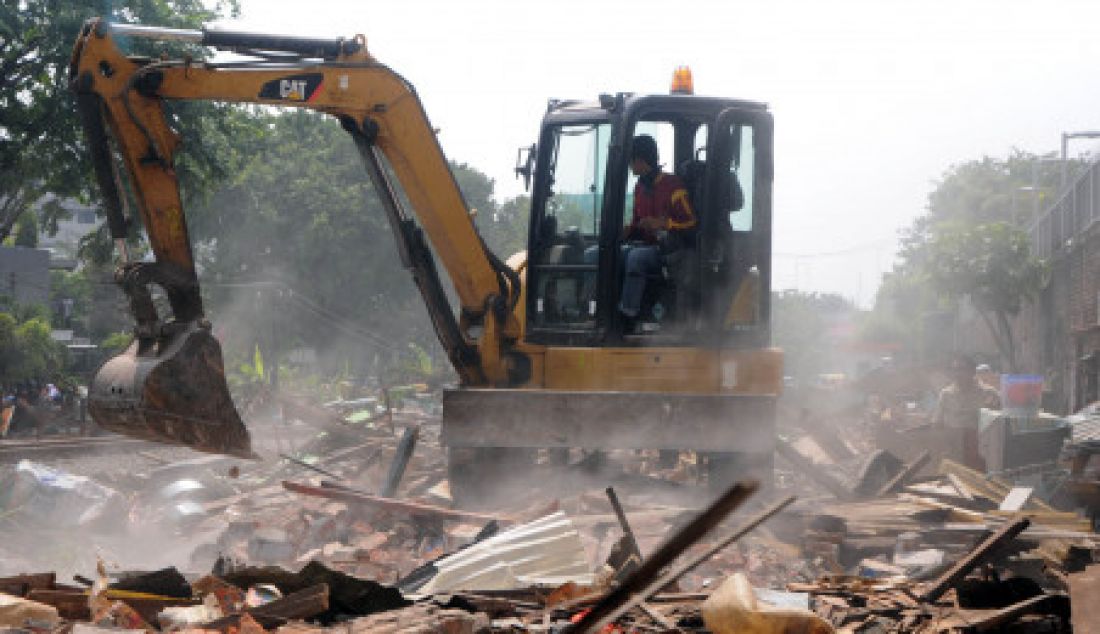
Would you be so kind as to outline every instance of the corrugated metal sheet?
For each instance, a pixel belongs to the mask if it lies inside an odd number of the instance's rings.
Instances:
[[[583,585],[593,584],[594,577],[589,567],[580,535],[564,513],[558,512],[530,523],[515,527],[436,562],[437,574],[419,592],[427,594],[463,590],[497,590],[538,586],[556,586],[571,580]]]

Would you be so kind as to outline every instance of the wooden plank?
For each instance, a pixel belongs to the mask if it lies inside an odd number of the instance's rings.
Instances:
[[[1033,487],[1013,487],[999,505],[998,510],[1012,512],[1020,511],[1033,495],[1034,491]]]
[[[974,501],[974,494],[958,476],[952,473],[947,473],[946,476],[948,480],[961,497],[969,501]]]
[[[1100,564],[1094,564],[1086,568],[1083,572],[1068,574],[1068,582],[1070,598],[1072,609],[1071,622],[1075,634],[1100,634],[1100,603],[1097,599],[1100,595]]]
[[[300,620],[313,617],[329,609],[329,588],[327,584],[321,583],[293,593],[263,605],[245,610],[243,614],[235,614],[226,616],[204,625],[205,629],[225,630],[231,627],[238,627],[243,616],[247,614],[266,627],[274,627],[293,620]]]
[[[17,596],[24,597],[30,590],[54,589],[56,582],[56,574],[52,572],[48,573],[44,573],[24,574],[6,577],[0,577],[0,592]]]
[[[905,466],[898,474],[881,488],[878,493],[878,497],[885,497],[896,492],[914,475],[927,464],[931,456],[930,452],[926,450],[916,458]]]
[[[997,502],[1003,499],[1010,487],[1000,485],[995,479],[987,478],[984,474],[944,457],[940,462],[939,473],[947,475],[952,475],[969,489],[971,493],[983,496]]]
[[[777,438],[775,448],[777,453],[793,466],[807,475],[839,499],[844,500],[850,500],[854,497],[851,490],[807,458],[796,449],[784,440]]]
[[[942,459],[938,472],[949,476],[953,475],[964,483],[970,490],[999,503],[1005,498],[1012,489],[1012,485],[1000,479],[986,475],[948,459]],[[1030,508],[1043,511],[1057,511],[1052,506],[1033,496],[1026,505]]]
[[[1053,613],[1061,615],[1069,611],[1068,599],[1063,595],[1057,594],[1042,594],[995,611],[977,621],[970,621],[968,629],[978,632],[997,631],[1016,620],[1021,616],[1034,613],[1045,614]]]
[[[60,617],[69,620],[89,620],[91,616],[89,605],[89,597],[88,593],[43,589],[29,591],[27,598],[56,608]]]
[[[989,519],[985,514],[951,505],[940,501],[908,494],[903,494],[901,498],[929,508],[945,510],[949,512],[949,520],[960,522],[983,524],[988,523]]]
[[[1000,546],[1014,538],[1022,532],[1031,524],[1027,518],[1020,518],[1015,521],[1007,524],[991,535],[937,579],[919,598],[925,602],[934,602],[985,560]]]
[[[283,480],[283,487],[290,491],[301,494],[375,507],[386,511],[416,516],[428,516],[454,520],[496,521],[510,523],[515,520],[506,516],[449,509],[421,503],[397,500],[375,496],[344,487],[316,487]]]
[[[792,495],[765,509],[730,534],[723,537],[717,543],[705,550],[676,565],[642,585],[638,586],[631,597],[625,598],[620,606],[611,610],[588,630],[578,627],[579,632],[596,631],[614,621],[637,604],[643,605],[646,600],[655,595],[663,589],[674,585],[677,580],[728,546],[759,526],[795,501]],[[636,575],[626,580],[628,582],[636,581]]]
[[[644,592],[654,580],[663,580],[663,572],[679,555],[696,544],[756,491],[758,483],[752,480],[735,484],[706,509],[682,528],[674,533],[631,575],[619,585],[606,593],[569,631],[574,634],[588,634],[602,630],[604,626],[649,597]]]

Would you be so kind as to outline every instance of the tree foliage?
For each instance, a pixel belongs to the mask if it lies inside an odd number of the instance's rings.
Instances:
[[[14,237],[14,245],[32,248],[38,247],[38,230],[34,215],[29,212],[25,212],[19,217]]]
[[[424,361],[416,350],[428,350],[437,365],[446,366],[420,297],[408,272],[403,269],[393,243],[393,234],[352,141],[333,119],[306,111],[292,110],[276,115],[264,115],[263,134],[247,141],[246,159],[234,175],[189,212],[189,228],[197,246],[210,315],[237,363],[250,361],[257,338],[264,349],[272,339],[284,350],[301,345],[318,351],[330,372],[343,371],[350,363],[355,371],[368,371],[383,367],[399,368]],[[492,197],[493,181],[467,165],[451,165],[468,205],[478,210],[478,224],[501,216]]]
[[[65,349],[51,338],[49,322],[39,315],[22,321],[9,312],[0,312],[0,384],[12,384],[27,381],[40,381],[53,378],[63,370],[65,361]]]
[[[927,210],[902,232],[898,265],[884,277],[876,299],[874,321],[877,336],[893,331],[909,342],[928,343],[931,333],[923,333],[929,316],[953,310],[962,298],[970,299],[989,327],[1006,368],[1015,366],[1015,342],[1010,319],[1041,287],[1044,267],[1030,255],[1030,244],[1024,229],[1033,219],[1034,209],[1044,209],[1056,190],[1061,166],[1048,158],[1016,150],[1004,159],[987,157],[951,166],[929,194]],[[926,356],[916,351],[917,358]]]
[[[530,211],[530,199],[526,196],[520,196],[506,201],[488,213],[479,213],[476,220],[479,231],[489,248],[503,260],[506,260],[514,254],[525,251],[527,246]]]
[[[178,28],[197,28],[218,16],[237,13],[236,0],[209,3],[199,0],[97,0],[92,2],[72,0],[0,0],[0,241],[10,233],[17,220],[49,192],[58,195],[37,209],[39,223],[50,228],[64,212],[58,201],[64,197],[94,198],[93,181],[75,106],[75,101],[68,88],[67,72],[73,45],[84,21],[100,15],[116,22],[132,22]],[[217,162],[199,152],[181,160],[197,174],[217,171]],[[181,118],[185,131],[195,119]]]
[[[78,336],[84,336],[88,333],[86,321],[92,306],[92,286],[87,269],[72,272],[62,271],[50,271],[50,295],[53,312],[51,321],[56,328],[73,329]]]
[[[937,230],[929,244],[928,272],[933,286],[953,298],[969,297],[975,308],[987,323],[1008,369],[1016,370],[1015,340],[1009,319],[1019,313],[1024,301],[1034,298],[1041,288],[1044,266],[1030,256],[1030,243],[1026,233],[1004,222],[968,226],[964,224],[944,225]]]
[[[333,365],[362,368],[372,358],[389,358],[393,367],[446,367],[420,297],[394,250],[392,232],[370,188],[358,154],[340,126],[320,115],[297,111],[275,114],[270,109],[204,102],[168,102],[167,114],[183,142],[175,163],[210,315],[223,334],[232,332],[246,360],[260,340],[265,347],[275,341],[283,351],[302,344],[327,354]],[[190,29],[239,10],[236,0],[94,0],[0,0],[0,215],[0,240],[19,224],[22,240],[29,241],[35,224],[51,232],[65,212],[59,202],[70,197],[93,203],[98,197],[67,76],[72,46],[83,21],[97,15],[116,21]],[[493,197],[493,181],[468,165],[451,165],[486,243],[503,258],[526,248],[528,199],[522,197],[499,206]],[[79,329],[96,293],[85,274],[54,275],[53,305],[71,300],[69,320],[55,313],[54,323]],[[104,226],[81,242],[80,258],[100,269],[112,261],[112,245]],[[179,44],[119,39],[128,53],[157,57],[161,51],[201,58],[206,52]],[[36,341],[41,329],[16,314],[13,328]],[[139,242],[140,223],[135,223],[132,239]],[[53,361],[31,363],[38,372]]]

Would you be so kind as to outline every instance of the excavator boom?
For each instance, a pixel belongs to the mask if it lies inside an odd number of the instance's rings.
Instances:
[[[353,137],[391,224],[401,258],[422,293],[438,335],[464,386],[507,385],[513,372],[506,344],[518,337],[519,325],[512,313],[520,294],[520,278],[484,246],[414,88],[402,77],[367,53],[365,38],[326,40],[218,31],[192,31],[110,24],[94,18],[85,25],[74,49],[69,76],[79,104],[111,230],[121,261],[116,278],[129,298],[137,324],[134,343],[125,353],[107,362],[97,374],[90,391],[90,412],[100,425],[116,432],[216,453],[252,456],[248,435],[229,397],[219,346],[205,318],[174,163],[181,140],[167,122],[165,100],[210,100],[306,108],[334,116]],[[159,61],[126,57],[114,42],[116,36],[187,42],[254,55],[253,61],[212,64],[183,59]],[[130,222],[115,153],[120,157],[156,262],[130,262],[124,246]],[[460,306],[458,319],[443,289],[429,242],[451,278]],[[149,285],[160,285],[168,296],[172,316],[159,316],[149,293]],[[402,206],[399,188],[410,203],[411,213]]]

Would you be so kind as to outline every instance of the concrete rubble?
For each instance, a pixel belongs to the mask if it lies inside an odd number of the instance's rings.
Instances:
[[[162,459],[142,471],[92,479],[22,463],[0,510],[0,529],[57,541],[74,532],[91,540],[97,529],[192,543],[191,551],[170,567],[141,570],[104,561],[69,578],[36,566],[30,541],[19,556],[16,539],[0,546],[0,622],[4,627],[30,632],[184,631],[253,632],[598,632],[793,632],[1100,631],[1093,597],[1100,573],[1100,541],[1087,485],[1098,480],[1087,411],[1066,439],[1064,484],[1053,489],[1026,477],[980,473],[932,451],[899,456],[870,444],[875,435],[859,428],[821,436],[797,424],[781,429],[774,487],[738,485],[724,493],[703,481],[702,456],[686,452],[673,462],[652,452],[612,452],[594,474],[582,458],[556,483],[537,480],[522,499],[501,500],[486,508],[457,508],[451,499],[435,413],[421,407],[385,412],[373,401],[316,405],[283,397],[285,422],[269,423],[262,434],[274,443],[268,460],[253,462],[217,457]],[[66,502],[73,494],[73,483],[92,493]],[[106,527],[104,513],[120,523]]]

